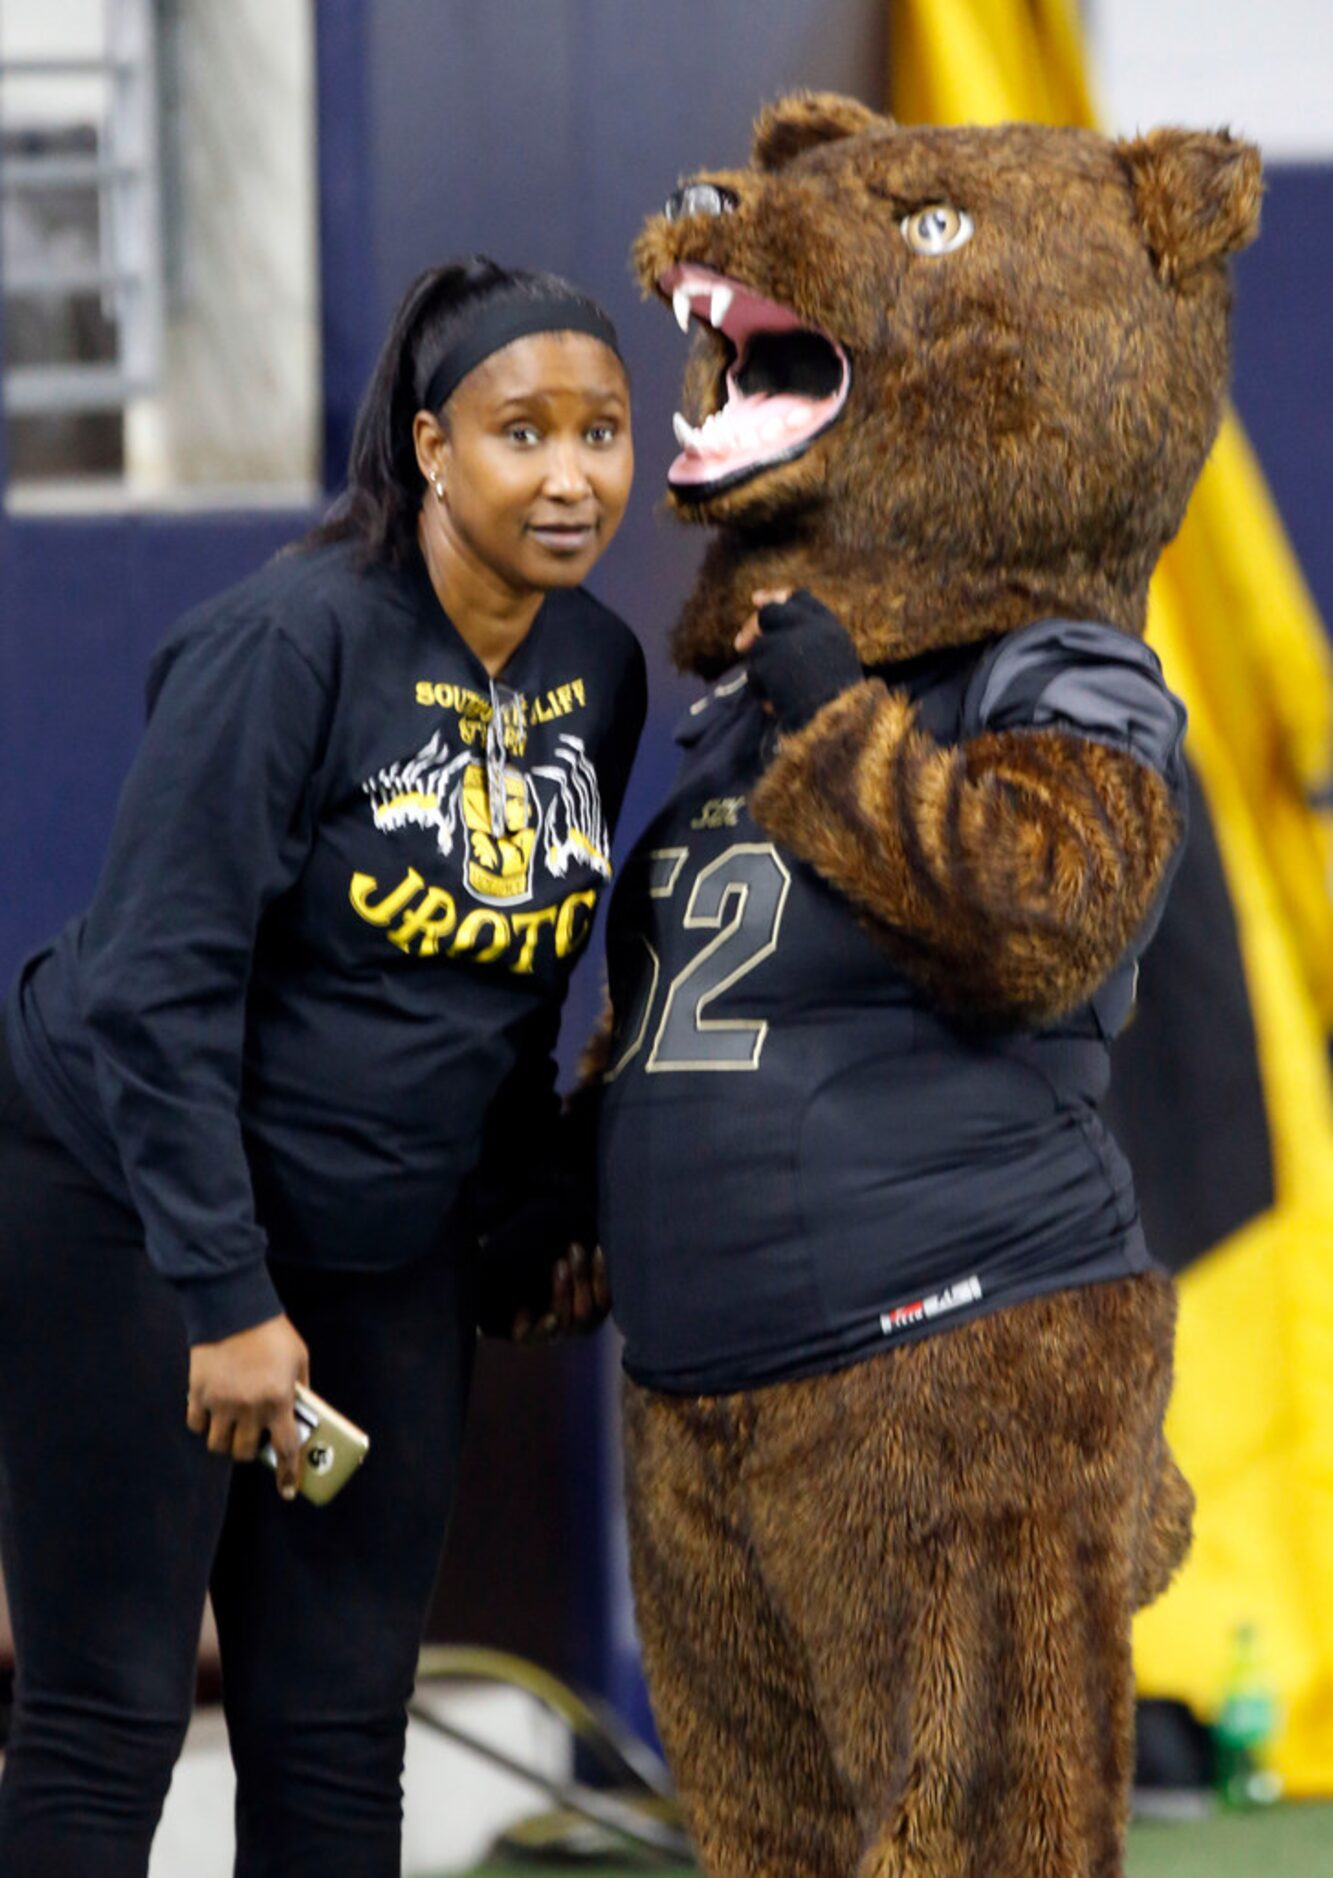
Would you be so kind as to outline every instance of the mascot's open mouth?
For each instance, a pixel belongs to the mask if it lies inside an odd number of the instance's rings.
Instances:
[[[696,428],[677,412],[673,427],[682,451],[668,468],[668,486],[685,496],[715,494],[800,455],[841,414],[850,386],[850,361],[841,347],[823,332],[803,324],[792,311],[760,296],[743,283],[694,264],[679,264],[662,275],[657,285],[672,304],[683,331],[693,314],[719,336],[725,350],[715,410]]]

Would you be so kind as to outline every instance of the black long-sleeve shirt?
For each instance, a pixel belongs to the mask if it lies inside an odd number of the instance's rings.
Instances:
[[[179,1289],[191,1340],[217,1340],[280,1310],[264,1261],[270,1245],[285,1258],[358,1270],[403,1263],[444,1246],[468,1218],[486,1113],[501,1098],[512,1123],[513,1187],[520,1192],[554,1104],[552,1047],[567,981],[610,873],[609,841],[645,713],[643,657],[626,625],[583,590],[552,593],[495,685],[441,608],[418,556],[405,568],[359,570],[350,545],[285,556],[184,619],[158,651],[149,674],[147,731],[121,800],[106,864],[91,909],[21,968],[6,1010],[15,1068],[49,1123],[89,1170],[139,1211],[153,1262]]]

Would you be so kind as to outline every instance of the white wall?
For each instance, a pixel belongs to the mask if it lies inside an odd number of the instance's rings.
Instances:
[[[123,328],[127,368],[155,388],[125,406],[124,479],[114,498],[156,502],[177,498],[308,501],[318,482],[320,422],[313,0],[0,0],[0,59],[103,57],[128,20],[153,44],[153,20],[164,27],[155,53],[168,107],[160,126],[161,177],[132,197],[142,221],[139,246],[116,257],[155,286],[162,279],[160,235],[166,235],[166,323],[160,340],[156,291],[150,333],[143,318]],[[0,81],[0,110],[7,131],[27,125],[104,125],[111,98],[104,78],[22,74]],[[86,477],[77,448],[72,448],[67,478]],[[131,234],[129,213],[116,225],[127,242]],[[113,153],[136,159],[121,136]],[[63,503],[73,492],[62,483],[55,498]]]
[[[1333,160],[1333,0],[1082,0],[1098,97],[1107,127],[1128,134],[1165,122],[1231,129],[1259,143],[1268,162]]]
[[[104,0],[0,0],[0,59],[100,57],[104,49]],[[96,116],[103,92],[100,79],[25,78],[6,82],[0,90],[0,113],[9,127],[16,128],[28,121],[49,123]]]
[[[176,0],[180,129],[167,146],[176,152],[178,272],[169,295],[164,394],[131,411],[126,441],[128,478],[142,492],[197,487],[279,484],[313,488],[317,474],[319,352],[312,0]]]

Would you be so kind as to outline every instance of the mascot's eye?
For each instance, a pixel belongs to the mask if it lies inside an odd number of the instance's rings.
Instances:
[[[973,223],[968,215],[948,204],[932,204],[905,216],[899,226],[909,247],[918,254],[935,256],[950,252],[964,244],[973,234]]]
[[[708,183],[692,183],[674,191],[664,205],[663,213],[669,222],[686,216],[699,214],[717,216],[736,210],[740,201],[733,191]]]

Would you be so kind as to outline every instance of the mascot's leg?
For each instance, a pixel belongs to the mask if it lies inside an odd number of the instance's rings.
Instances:
[[[755,1393],[755,1434],[744,1459],[742,1524],[775,1610],[803,1647],[818,1713],[840,1775],[857,1803],[861,1860],[823,1868],[871,1878],[1113,1878],[1121,1872],[1132,1760],[1131,1611],[1184,1550],[1188,1496],[1160,1435],[1170,1378],[1174,1299],[1166,1280],[1145,1276],[1035,1299],[830,1376]]]
[[[855,1870],[860,1838],[850,1797],[837,1777],[815,1714],[811,1685],[799,1650],[769,1602],[748,1540],[740,1469],[752,1432],[746,1397],[675,1398],[625,1384],[627,1507],[637,1617],[655,1716],[703,1869],[714,1878],[825,1878]]]
[[[1164,1591],[1190,1549],[1195,1496],[1163,1437],[1154,1461],[1146,1472],[1143,1517],[1144,1541],[1134,1593],[1134,1606],[1136,1610],[1150,1604]]]

